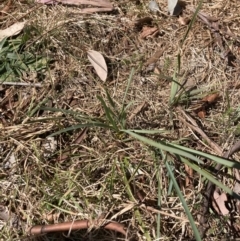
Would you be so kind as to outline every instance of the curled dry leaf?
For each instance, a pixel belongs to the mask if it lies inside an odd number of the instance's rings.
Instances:
[[[20,33],[24,27],[26,22],[27,21],[22,21],[24,22],[18,22],[3,30],[0,30],[0,41],[5,38],[8,37],[16,35]]]
[[[89,50],[88,53],[88,58],[95,70],[96,70],[97,74],[101,80],[105,82],[107,78],[108,71],[106,63],[104,58],[102,54],[98,52],[93,50]]]
[[[67,5],[84,5],[95,6],[97,7],[93,7],[85,8],[81,9],[81,13],[84,14],[90,14],[98,12],[109,12],[113,10],[113,4],[110,2],[106,0],[98,0],[94,1],[88,0],[36,0],[37,3],[48,4],[57,4],[59,3]]]
[[[218,213],[223,215],[227,215],[229,212],[229,211],[226,207],[225,202],[227,201],[227,197],[225,193],[221,193],[221,195],[219,195],[219,194],[215,189],[213,196],[214,197],[213,206]],[[217,204],[217,208],[216,206]]]

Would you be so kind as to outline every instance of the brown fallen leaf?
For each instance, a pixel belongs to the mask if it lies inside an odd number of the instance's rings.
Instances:
[[[206,111],[204,110],[200,110],[200,112],[199,110],[197,114],[199,118],[204,119],[206,115]]]
[[[157,27],[152,27],[144,26],[141,33],[140,34],[140,38],[143,39],[144,39],[151,36],[152,37],[156,36],[159,32]]]
[[[202,101],[207,102],[209,103],[207,104],[212,104],[216,102],[219,97],[219,94],[217,93],[213,93],[215,94],[211,94],[203,98]]]
[[[214,200],[213,202],[213,206],[216,212],[225,216],[225,215],[229,214],[229,211],[226,207],[225,202],[227,201],[227,197],[225,193],[221,193],[221,195],[219,195],[219,194],[215,189],[213,196]]]
[[[88,5],[102,7],[107,8],[111,8],[113,7],[112,3],[106,0],[98,0],[94,1],[88,0],[36,0],[37,3],[48,4],[59,3],[69,5]]]
[[[102,54],[97,51],[93,50],[89,50],[88,53],[88,58],[95,70],[100,79],[105,82],[107,78],[108,71],[106,63],[104,58]]]
[[[197,114],[199,118],[204,119],[206,116],[206,111],[210,106],[210,105],[214,103],[218,100],[219,96],[219,94],[218,93],[214,93],[204,97],[203,99],[192,105],[194,106],[191,107],[191,111],[192,110]]]

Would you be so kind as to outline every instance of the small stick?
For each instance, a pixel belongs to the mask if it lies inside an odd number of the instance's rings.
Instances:
[[[0,82],[0,85],[8,85],[23,86],[27,86],[38,87],[42,87],[42,84],[38,83],[31,83],[17,82]]]
[[[39,234],[54,232],[60,232],[72,230],[76,230],[92,228],[100,228],[101,226],[102,225],[98,226],[100,220],[96,220],[92,222],[91,222],[88,220],[76,220],[72,222],[67,222],[55,224],[47,225],[39,225],[31,227],[29,231],[30,235],[34,235]],[[127,233],[126,232],[123,225],[119,223],[115,222],[110,222],[105,225],[103,225],[103,228],[106,229],[115,231],[121,233],[126,236]]]
[[[197,123],[191,116],[187,115],[187,114],[183,109],[179,107],[179,111],[192,123],[190,125],[188,122],[184,121],[184,119],[180,117],[183,121],[195,131],[202,136],[203,139],[208,143],[210,147],[214,149],[217,154],[221,156],[222,154],[222,148],[216,143],[208,137],[202,129],[198,127]]]

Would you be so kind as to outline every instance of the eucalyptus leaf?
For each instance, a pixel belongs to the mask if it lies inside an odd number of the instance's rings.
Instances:
[[[176,16],[180,14],[182,10],[181,6],[179,4],[178,0],[168,0],[168,10],[171,16],[172,15],[176,15]]]

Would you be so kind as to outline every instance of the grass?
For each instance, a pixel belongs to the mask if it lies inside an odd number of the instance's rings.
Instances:
[[[229,149],[238,137],[239,90],[237,86],[239,74],[239,65],[237,61],[231,66],[221,58],[221,48],[213,42],[213,33],[191,13],[186,8],[183,14],[192,20],[189,25],[181,26],[176,17],[153,15],[147,10],[147,1],[119,3],[115,1],[117,11],[107,14],[103,13],[84,16],[78,13],[78,8],[57,5],[33,7],[28,1],[19,1],[11,4],[11,15],[3,15],[3,21],[0,26],[4,28],[29,11],[24,17],[28,22],[28,28],[16,38],[2,40],[2,45],[7,46],[9,52],[21,59],[20,65],[24,63],[24,71],[17,71],[14,76],[14,82],[41,83],[43,87],[21,86],[2,85],[0,91],[0,148],[1,152],[0,193],[1,203],[9,212],[12,218],[8,222],[0,220],[1,227],[0,240],[17,240],[21,238],[30,239],[27,235],[28,230],[32,225],[58,223],[82,219],[94,219],[115,220],[125,225],[129,240],[219,240],[223,238],[235,238],[239,236],[237,219],[238,211],[234,210],[232,215],[224,217],[213,209],[209,210],[207,221],[208,228],[205,237],[201,239],[199,220],[207,180],[210,180],[225,192],[238,198],[232,191],[234,184],[233,168],[239,169],[239,163],[234,160],[224,160],[211,146],[191,125],[187,125],[188,121],[179,108],[192,117],[209,138],[225,150]],[[81,240],[123,240],[122,236],[109,230],[89,230],[41,235],[33,240]],[[224,26],[228,26],[234,34],[238,34],[238,2],[231,1],[222,9],[224,2],[219,0],[216,4],[202,2],[201,10],[213,16],[220,16]],[[108,61],[109,76],[105,84],[101,82],[87,58],[87,52],[90,48],[102,53]],[[140,32],[135,23],[141,18],[151,16],[153,25],[159,27],[159,35],[148,39],[139,39]],[[221,96],[215,103],[207,106],[206,115],[203,119],[198,117],[195,105],[202,104],[202,98],[216,92]],[[165,48],[152,72],[147,72],[144,65],[159,48]],[[239,57],[238,42],[224,36],[224,46],[228,45],[236,59]],[[227,166],[216,179],[213,167],[217,162]],[[34,70],[36,74],[28,76],[32,64],[37,67],[38,60],[44,60],[44,65]],[[31,53],[31,61],[20,57]],[[10,44],[18,42],[18,47],[13,50]],[[235,231],[229,225],[229,219],[235,224]],[[15,60],[8,60],[15,71]],[[2,77],[6,74],[9,69],[5,68]],[[18,221],[13,223],[13,216]]]

